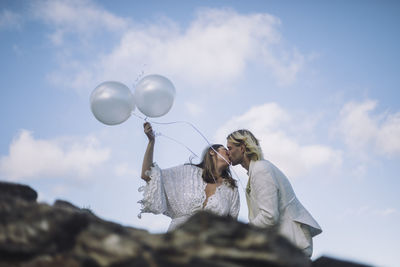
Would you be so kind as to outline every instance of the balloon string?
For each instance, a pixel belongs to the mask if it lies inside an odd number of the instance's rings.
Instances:
[[[148,121],[155,124],[166,125],[182,123],[187,124],[193,128],[196,132],[200,134],[203,139],[207,142],[207,144],[211,146],[211,144],[208,140],[201,132],[198,128],[191,123],[186,121],[181,121],[163,122],[158,122],[150,120],[147,119],[147,117],[143,119],[146,121]],[[136,117],[137,115],[133,113]]]
[[[144,69],[146,66],[146,64],[143,64],[143,68],[139,74],[138,74],[136,79],[135,80],[134,85],[133,83],[133,87],[136,87],[137,84],[144,74],[145,73]]]
[[[171,137],[165,135],[160,132],[154,132],[155,134],[155,136],[161,136],[171,140],[183,146],[192,153],[195,157],[199,158],[197,154],[194,152],[187,146],[181,142]]]
[[[131,114],[145,121],[146,122],[150,122],[155,124],[164,125],[168,125],[182,123],[187,124],[193,128],[207,143],[214,152],[218,155],[227,163],[232,167],[231,163],[230,163],[216,150],[212,147],[212,145],[200,130],[191,123],[186,121],[182,121],[162,122],[158,122],[150,120],[149,121],[147,116],[144,118],[133,112]],[[178,141],[159,132],[155,132],[156,136],[163,136],[183,146],[189,151],[196,157],[199,158],[192,150],[182,143]],[[247,194],[247,191],[243,185],[237,173],[231,167],[231,170],[235,175],[241,186],[244,192]],[[214,177],[213,178],[215,183],[217,182],[216,181]]]
[[[154,131],[152,132],[156,135],[154,136],[162,136],[175,142],[183,146],[194,155],[194,157],[200,158],[198,156],[195,152],[194,152],[187,146],[181,142],[171,137],[165,135],[160,132],[156,132]],[[150,122],[156,124],[170,124],[179,123],[177,122],[164,123],[152,121],[148,120],[148,118],[147,116],[145,117],[144,118],[138,115],[133,112],[132,111],[132,115],[133,115],[145,121],[146,122]]]

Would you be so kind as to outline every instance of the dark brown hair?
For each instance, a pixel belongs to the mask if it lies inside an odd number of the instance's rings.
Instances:
[[[190,163],[190,164],[198,167],[203,169],[202,177],[205,182],[208,183],[214,184],[216,182],[214,178],[216,175],[216,167],[214,163],[213,158],[210,153],[210,151],[214,151],[216,152],[220,147],[224,146],[220,144],[215,144],[210,146],[203,152],[202,161],[198,164],[194,164]],[[232,178],[232,176],[229,167],[227,167],[222,173],[221,175],[223,179],[229,183],[230,187],[234,188],[237,187],[236,182],[236,180]]]

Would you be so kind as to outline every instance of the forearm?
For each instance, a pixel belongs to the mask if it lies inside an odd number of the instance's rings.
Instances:
[[[258,214],[250,223],[258,227],[267,227],[275,225],[278,223],[277,217],[276,215],[278,214],[272,214],[263,210],[261,210]]]
[[[142,169],[141,178],[145,180],[145,181],[149,181],[150,179],[150,178],[147,174],[146,176],[146,171],[150,169],[153,163],[153,158],[154,150],[155,140],[151,140],[148,144],[145,152],[142,165]]]

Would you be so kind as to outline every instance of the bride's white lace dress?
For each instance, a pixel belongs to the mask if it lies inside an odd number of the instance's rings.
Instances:
[[[168,231],[172,230],[187,220],[193,214],[201,210],[207,210],[221,216],[230,216],[236,219],[238,215],[240,203],[237,187],[233,188],[226,182],[217,187],[215,194],[211,195],[207,200],[206,206],[203,208],[206,197],[205,189],[207,184],[202,177],[202,169],[196,166],[188,164],[161,170],[155,163],[147,175],[152,179],[139,189],[139,191],[144,191],[143,198],[140,202],[142,206],[141,213],[146,213],[163,214],[170,217],[172,220],[170,225]]]

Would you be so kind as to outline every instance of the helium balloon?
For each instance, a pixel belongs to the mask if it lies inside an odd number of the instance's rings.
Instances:
[[[113,81],[106,81],[97,86],[92,93],[90,99],[91,106],[91,110],[94,115],[96,119],[105,124],[110,125],[114,125],[119,124],[127,120],[130,116],[132,112],[135,108],[135,104],[133,95],[130,90],[127,86],[119,82]]]
[[[152,74],[154,75],[149,75],[142,78],[135,87],[134,96],[135,101],[138,108],[142,113],[149,117],[159,117],[165,115],[171,108],[173,104],[175,95],[175,88],[171,81],[165,77],[160,75]]]

